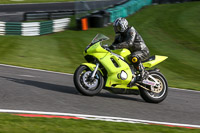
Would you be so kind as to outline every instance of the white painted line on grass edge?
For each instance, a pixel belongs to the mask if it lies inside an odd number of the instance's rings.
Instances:
[[[51,112],[35,111],[18,110],[1,109],[0,108],[0,112],[5,113],[18,113],[33,114],[50,115],[66,116],[70,116],[77,117],[89,120],[99,120],[108,121],[117,122],[134,123],[151,124],[165,125],[168,126],[175,126],[189,128],[187,127],[192,128],[200,128],[200,125],[183,124],[177,123],[164,122],[152,121],[147,120],[133,119],[129,118],[113,117],[103,116],[91,115],[77,114],[67,113]]]

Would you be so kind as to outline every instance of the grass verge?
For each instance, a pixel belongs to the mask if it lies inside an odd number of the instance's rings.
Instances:
[[[200,90],[200,64],[199,60],[200,54],[200,20],[199,16],[200,8],[200,2],[190,2],[188,3],[174,4],[152,5],[141,10],[137,13],[127,18],[129,22],[129,25],[133,25],[138,31],[141,34],[147,45],[150,49],[151,55],[165,55],[169,57],[165,62],[161,63],[158,67],[166,77],[171,87],[184,88]],[[110,26],[103,28],[92,28],[86,31],[67,30],[63,32],[49,35],[34,37],[10,36],[0,36],[0,63],[43,69],[55,71],[73,73],[80,63],[85,62],[82,52],[96,34],[101,33],[111,38],[108,43],[111,43],[114,38],[114,32],[112,26]]]
[[[69,119],[51,118],[32,118],[17,116],[9,114],[4,113],[0,113],[0,132],[5,133],[30,133],[34,132],[41,133],[47,133],[45,132],[52,133],[58,132],[61,133],[113,133],[164,133],[189,133],[187,132],[194,133],[199,133],[199,129],[189,129],[174,127],[168,127],[155,125],[133,124],[126,123],[110,122],[100,121],[78,120]]]

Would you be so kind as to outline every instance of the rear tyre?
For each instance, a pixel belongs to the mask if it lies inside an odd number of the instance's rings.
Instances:
[[[75,86],[78,91],[82,94],[88,96],[93,96],[97,94],[102,90],[104,83],[104,79],[99,71],[98,70],[93,80],[89,80],[90,76],[91,76],[92,72],[87,66],[82,65],[80,66],[76,69],[76,70],[74,74],[74,78],[73,76]]]
[[[156,91],[154,92],[150,91],[142,88],[143,87],[139,87],[141,97],[147,102],[154,103],[159,103],[163,101],[167,96],[168,92],[168,86],[167,82],[165,78],[160,72],[154,71],[150,71],[149,74],[155,78],[159,84],[155,86],[156,87],[146,85],[145,87],[151,90]]]

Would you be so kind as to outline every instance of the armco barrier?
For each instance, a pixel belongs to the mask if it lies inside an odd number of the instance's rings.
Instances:
[[[31,36],[35,36],[49,34],[54,32],[58,32],[63,31],[67,28],[70,22],[70,18],[64,18],[62,19],[58,19],[49,21],[39,22],[27,22],[23,23],[17,22],[0,22],[0,35],[14,35]]]
[[[131,0],[121,5],[117,6],[116,7],[107,9],[106,11],[110,13],[110,22],[114,22],[115,19],[119,17],[126,17],[134,13],[143,7],[147,5],[151,5],[152,4],[152,0]]]

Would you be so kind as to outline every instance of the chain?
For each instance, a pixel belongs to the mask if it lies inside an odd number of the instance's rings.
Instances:
[[[149,89],[137,83],[135,83],[136,85],[146,90],[151,91],[155,93],[156,93],[156,92]]]

